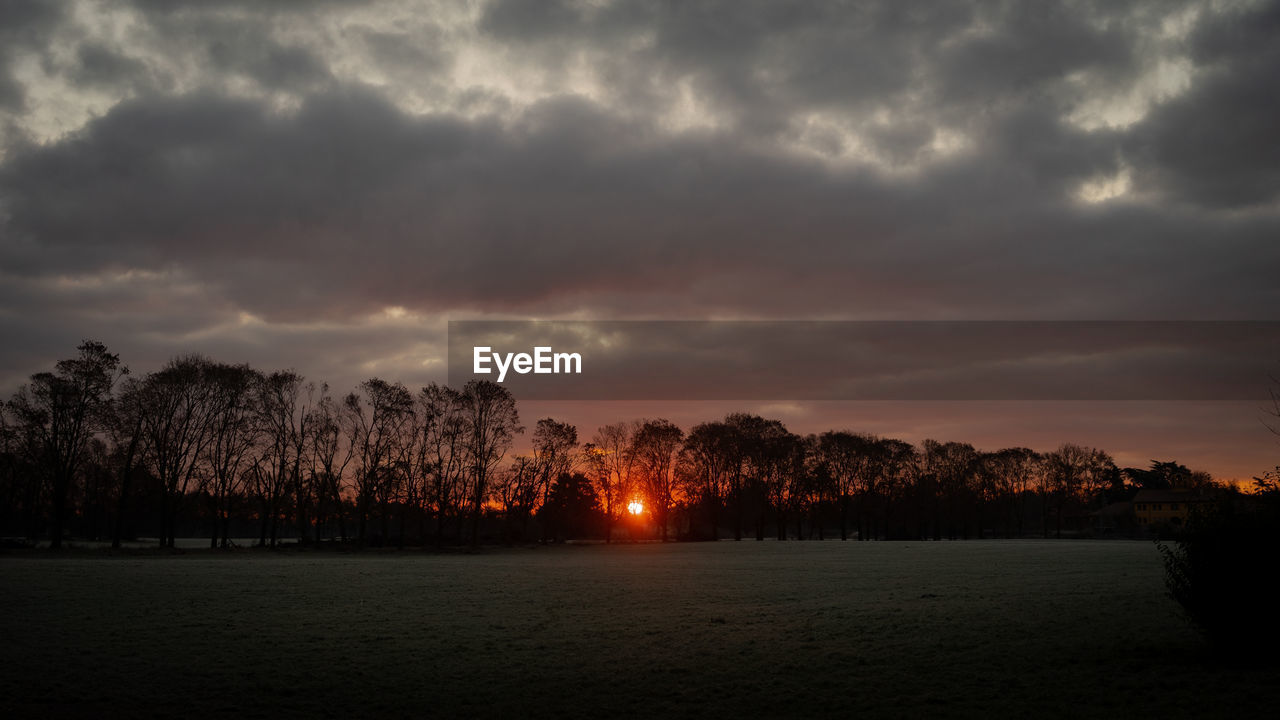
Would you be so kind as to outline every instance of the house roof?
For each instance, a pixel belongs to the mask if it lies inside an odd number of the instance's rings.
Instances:
[[[1138,491],[1133,500],[1134,503],[1143,502],[1202,502],[1208,499],[1199,492],[1187,490],[1165,490],[1143,489]]]
[[[1093,516],[1119,516],[1126,515],[1132,512],[1132,502],[1123,501],[1112,503],[1090,513]]]

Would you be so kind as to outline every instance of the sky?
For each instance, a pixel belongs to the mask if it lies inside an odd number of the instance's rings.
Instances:
[[[909,3],[655,2],[27,2],[0,3],[0,388],[8,392],[89,338],[103,341],[138,373],[188,351],[268,369],[292,367],[342,393],[372,375],[416,385],[445,379],[446,322],[463,319],[1143,320],[1280,320],[1280,93],[1280,2]],[[771,414],[801,433],[841,427],[910,439],[964,440],[987,449],[1080,442],[1111,450],[1123,466],[1173,458],[1228,478],[1261,474],[1280,461],[1280,447],[1263,423],[1267,396],[1253,402],[521,403],[526,426],[549,414],[577,423],[585,438],[600,422],[660,414],[687,425],[738,409]]]

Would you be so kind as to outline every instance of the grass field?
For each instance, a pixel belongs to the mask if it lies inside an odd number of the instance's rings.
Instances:
[[[559,716],[835,717],[1004,716],[1257,716],[1280,702],[1275,669],[1234,668],[1211,659],[1164,592],[1159,554],[1147,542],[1039,542],[843,543],[833,541],[561,547],[483,551],[477,554],[255,552],[127,555],[31,553],[0,557],[0,622],[5,650],[0,715],[11,717],[143,715],[172,716]]]

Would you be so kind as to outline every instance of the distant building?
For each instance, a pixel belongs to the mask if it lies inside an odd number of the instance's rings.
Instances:
[[[1212,497],[1200,490],[1188,487],[1175,487],[1170,489],[1159,490],[1145,489],[1138,491],[1133,500],[1134,513],[1140,526],[1147,528],[1163,525],[1179,527],[1185,524],[1193,508],[1200,506],[1211,501]]]

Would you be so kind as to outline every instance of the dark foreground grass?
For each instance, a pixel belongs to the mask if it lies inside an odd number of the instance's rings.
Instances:
[[[7,717],[84,716],[521,716],[872,717],[969,716],[1153,717],[1260,716],[1280,703],[1275,670],[1233,666],[1205,656],[1203,643],[1164,593],[1160,556],[1149,542],[840,543],[830,541],[569,547],[485,551],[478,554],[387,554],[255,553],[128,556],[32,554],[0,558],[0,623],[5,651],[0,679],[0,714]]]

